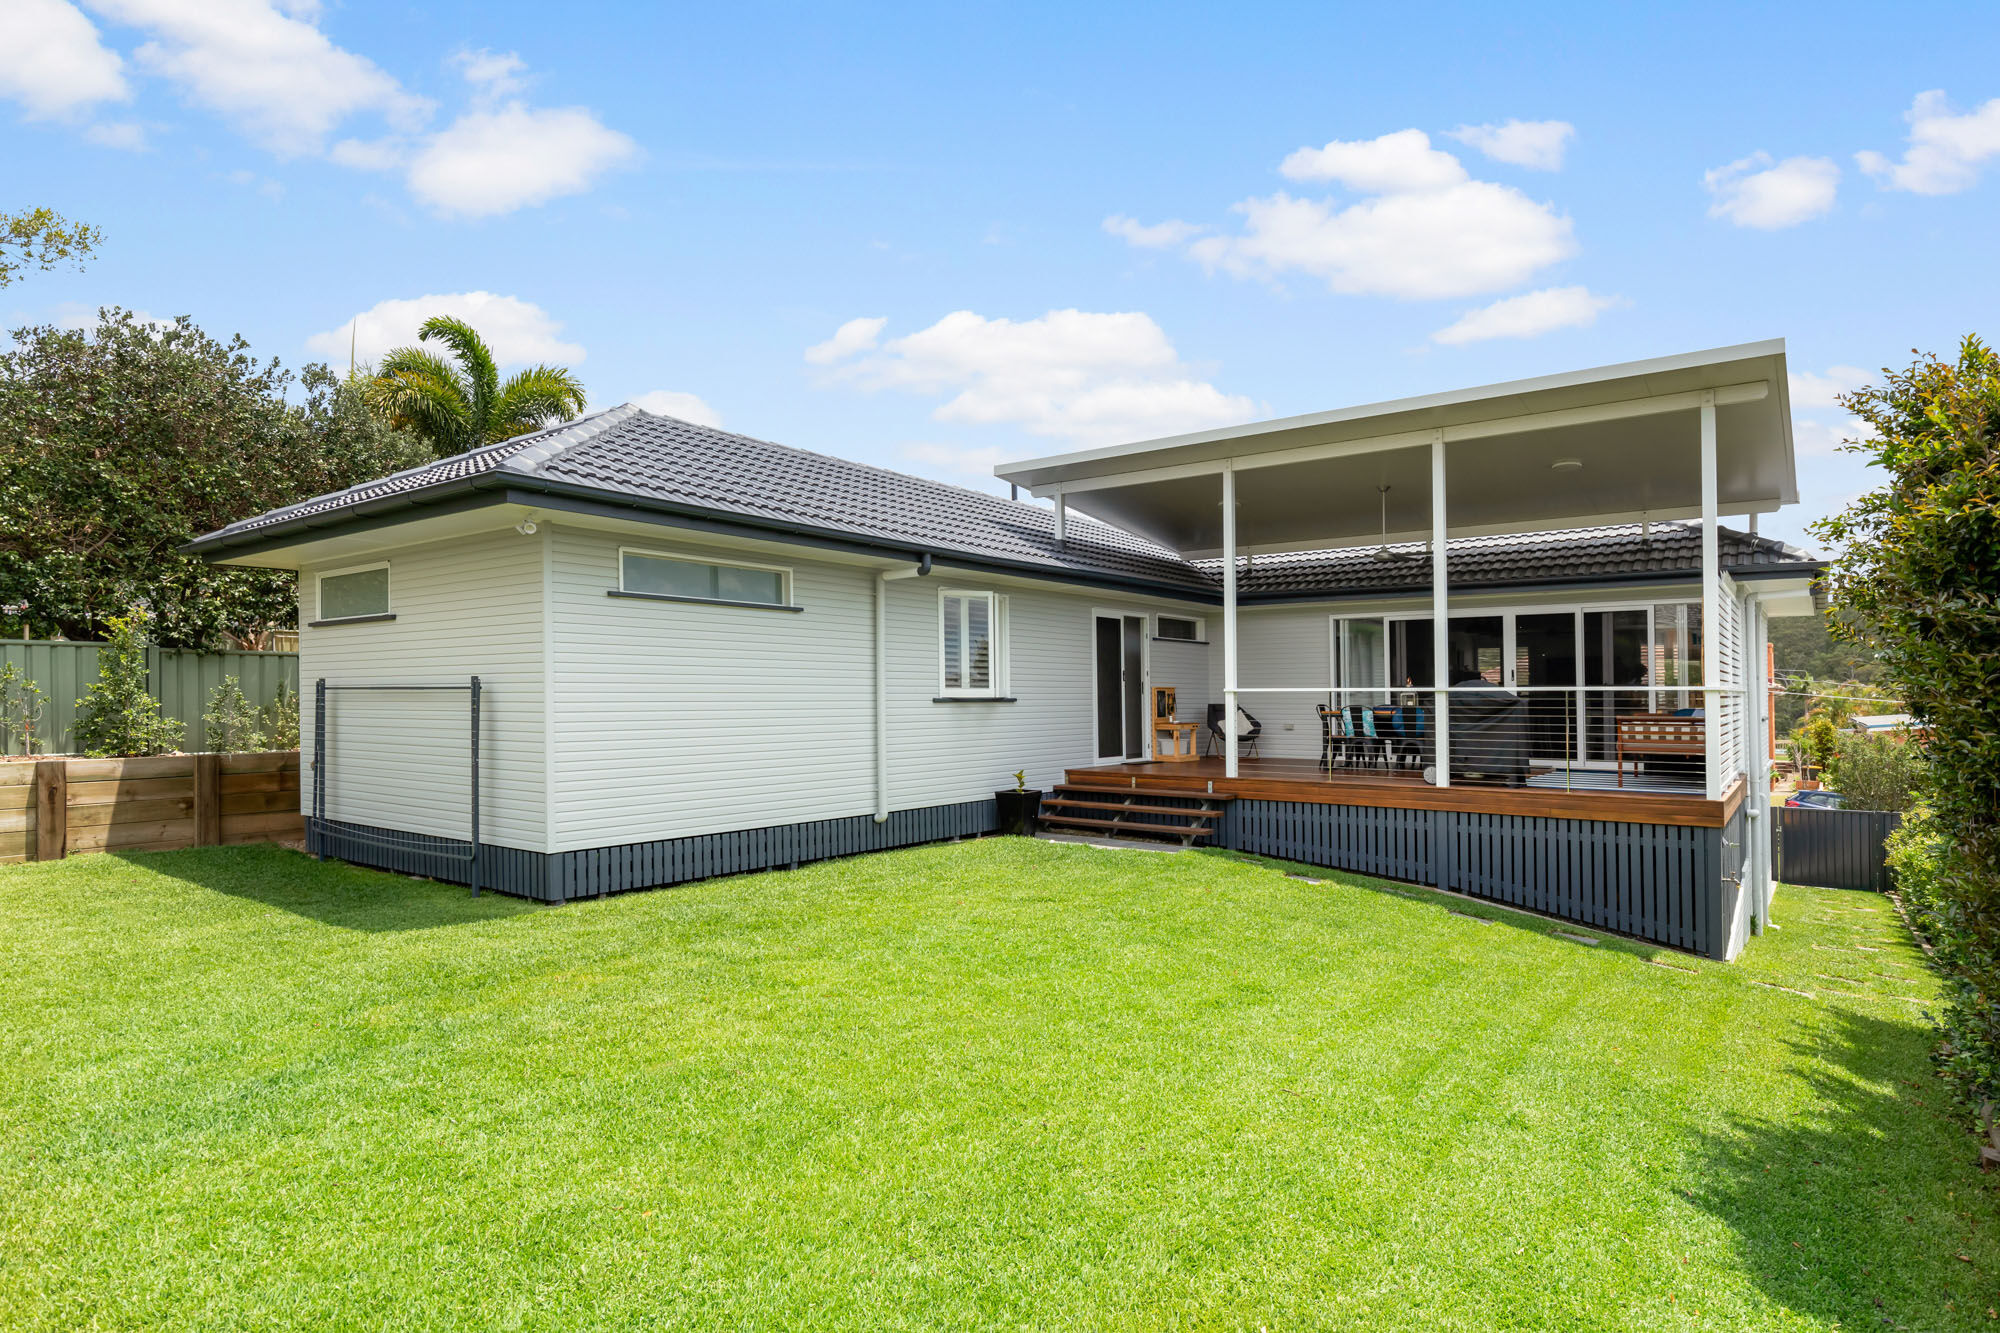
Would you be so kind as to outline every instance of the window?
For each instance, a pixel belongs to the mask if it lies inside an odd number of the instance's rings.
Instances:
[[[1156,616],[1156,637],[1163,640],[1200,641],[1203,636],[1203,623],[1201,619],[1165,615]]]
[[[318,624],[332,622],[387,617],[390,613],[389,564],[382,564],[324,573],[318,579]]]
[[[624,549],[621,553],[621,593],[625,595],[691,601],[712,601],[743,605],[787,607],[789,572],[783,568],[717,563]]]
[[[1000,697],[1005,691],[1004,617],[1006,600],[991,592],[946,590],[940,593],[941,697]]]

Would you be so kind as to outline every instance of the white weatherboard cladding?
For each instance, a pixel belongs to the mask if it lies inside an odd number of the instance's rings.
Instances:
[[[569,850],[864,814],[874,810],[874,602],[879,568],[762,553],[757,560],[789,566],[797,612],[614,598],[619,543],[720,554],[727,548],[682,542],[666,531],[651,543],[556,524],[553,533],[555,716],[555,849]],[[1051,786],[1067,767],[1092,763],[1092,607],[1142,613],[1185,605],[1092,591],[1011,585],[940,567],[931,576],[888,583],[891,809],[907,809],[987,798],[1024,768],[1032,785]],[[1009,703],[983,700],[939,703],[939,593],[944,588],[997,591],[1006,598]]]
[[[542,850],[545,836],[541,570],[539,542],[510,530],[389,551],[392,620],[313,628],[315,569],[303,569],[300,650],[302,750],[309,764],[313,753],[314,682],[323,677],[333,684],[461,684],[477,673],[483,684],[481,748],[482,840],[529,850]],[[328,695],[328,817],[416,833],[464,839],[470,830],[468,695],[460,692],[334,692]],[[302,808],[311,809],[310,770],[303,774]]]
[[[1252,693],[1254,687],[1329,687],[1331,683],[1330,617],[1324,608],[1288,608],[1246,609],[1238,613],[1238,660],[1240,705],[1263,725],[1257,748],[1259,755],[1317,760],[1321,753],[1321,734],[1316,706],[1328,702],[1329,695],[1313,693]]]
[[[1205,724],[1207,704],[1220,701],[1219,676],[1211,673],[1213,646],[1208,643],[1154,639],[1150,644],[1152,685],[1171,686],[1176,690],[1176,707],[1178,720]],[[1205,742],[1199,732],[1196,739],[1197,747]]]

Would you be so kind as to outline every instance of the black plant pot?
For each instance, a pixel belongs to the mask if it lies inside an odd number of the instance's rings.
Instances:
[[[1031,836],[1035,831],[1042,793],[1038,788],[1022,791],[1008,789],[995,792],[999,830],[1003,833]]]

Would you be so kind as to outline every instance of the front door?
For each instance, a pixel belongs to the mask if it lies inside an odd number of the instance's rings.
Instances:
[[[1097,757],[1101,762],[1145,758],[1146,712],[1144,693],[1144,617],[1098,614],[1094,618],[1095,687],[1094,694]]]

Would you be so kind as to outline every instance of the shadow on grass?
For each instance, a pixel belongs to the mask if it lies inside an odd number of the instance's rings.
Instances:
[[[1743,1269],[1773,1303],[1844,1327],[1932,1327],[1986,1322],[2000,1251],[1990,1240],[1996,1211],[1994,1193],[1983,1186],[1943,1090],[1925,1071],[1930,1037],[1921,1027],[1837,1010],[1816,1030],[1788,1042],[1794,1060],[1783,1076],[1807,1082],[1818,1104],[1785,1119],[1735,1118],[1726,1130],[1705,1135],[1695,1149],[1697,1180],[1691,1200],[1734,1230]]]
[[[1295,862],[1222,848],[1203,848],[1198,854],[1280,872],[1303,881],[1337,883],[1364,891],[1398,896],[1447,913],[1547,939],[1560,933],[1596,941],[1595,945],[1573,944],[1579,948],[1598,947],[1693,972],[1706,961],[1705,956],[1615,932],[1607,927],[1589,925],[1504,904],[1419,884],[1373,876],[1364,873]]]
[[[108,854],[107,859],[127,860],[134,866],[228,896],[248,900],[342,929],[369,932],[413,931],[467,924],[538,912],[537,904],[488,891],[475,900],[466,887],[354,866],[334,860],[320,862],[300,852],[267,844],[203,848],[168,852]]]

